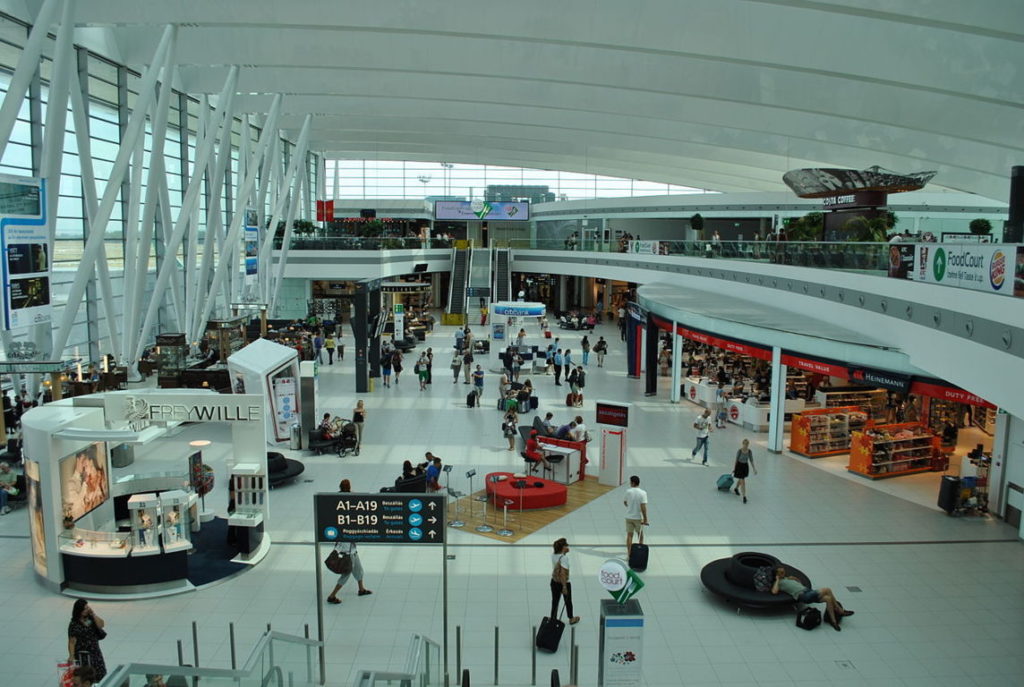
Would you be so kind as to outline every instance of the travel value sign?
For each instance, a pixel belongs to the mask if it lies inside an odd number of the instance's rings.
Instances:
[[[430,544],[443,544],[446,529],[445,508],[445,497],[419,494],[404,494],[390,493],[378,494],[320,493],[315,495],[316,539],[318,543],[350,542],[355,543]]]

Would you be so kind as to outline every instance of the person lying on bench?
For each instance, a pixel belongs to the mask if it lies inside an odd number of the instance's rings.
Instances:
[[[772,594],[786,593],[793,597],[798,603],[808,604],[817,603],[826,603],[825,619],[835,630],[840,631],[840,618],[854,615],[854,611],[845,610],[835,597],[831,589],[827,587],[812,589],[805,587],[803,583],[795,577],[786,575],[786,568],[779,566],[775,571],[775,580],[771,589]]]

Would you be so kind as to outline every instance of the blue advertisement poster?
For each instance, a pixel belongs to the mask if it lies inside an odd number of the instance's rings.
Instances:
[[[50,268],[51,262],[49,238],[45,223],[46,211],[45,181],[37,178],[0,175],[0,246],[3,252],[2,268],[4,328],[8,330],[51,322],[50,281]]]

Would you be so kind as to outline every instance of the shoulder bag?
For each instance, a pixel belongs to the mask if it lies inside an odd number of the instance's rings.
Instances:
[[[340,575],[347,575],[351,573],[353,568],[353,564],[351,555],[347,553],[340,553],[337,549],[333,549],[325,560],[325,565],[330,571]]]

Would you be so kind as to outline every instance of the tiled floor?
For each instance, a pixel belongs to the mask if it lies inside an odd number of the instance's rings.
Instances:
[[[794,457],[764,453],[762,435],[752,435],[759,474],[749,479],[749,504],[713,488],[746,432],[732,426],[712,435],[710,469],[689,460],[696,406],[643,396],[642,381],[627,379],[616,328],[606,325],[602,332],[614,346],[602,370],[591,360],[583,416],[592,422],[594,398],[631,400],[636,409],[628,437],[630,473],[638,474],[649,493],[651,561],[640,597],[647,619],[643,660],[646,685],[1002,685],[1024,684],[1024,547],[1010,528],[995,520],[950,518],[934,508],[885,492],[885,488]],[[394,480],[403,459],[418,459],[428,449],[454,465],[452,486],[466,492],[465,471],[519,468],[521,459],[504,448],[499,415],[489,400],[479,409],[465,408],[466,385],[451,383],[448,352],[452,328],[440,328],[426,342],[437,352],[434,384],[423,393],[409,371],[397,386],[363,395],[369,411],[362,455],[348,458],[300,456],[308,468],[301,482],[273,491],[269,532],[275,543],[265,562],[231,581],[194,593],[146,601],[94,603],[110,629],[104,648],[109,664],[136,660],[174,662],[177,638],[191,647],[191,620],[199,622],[202,665],[229,666],[227,627],[233,621],[243,653],[269,621],[275,629],[301,634],[304,623],[316,628],[311,494],[335,489],[339,478],[351,478],[356,490],[375,491]],[[576,628],[582,685],[596,685],[599,600],[607,597],[594,578],[600,564],[624,549],[621,488],[512,546],[449,530],[449,618],[464,632],[463,663],[473,671],[474,685],[493,682],[494,628],[500,627],[500,684],[530,684],[530,630],[547,611],[550,542],[563,535],[571,541],[575,605],[583,620]],[[360,551],[372,596],[358,597],[345,588],[342,605],[325,607],[329,685],[349,685],[357,668],[399,668],[412,631],[442,640],[441,548],[364,546]],[[56,661],[66,654],[65,631],[71,600],[41,590],[31,570],[24,509],[0,518],[0,579],[4,580],[3,618],[6,638],[0,686],[39,687],[53,685]],[[706,562],[747,549],[768,551],[806,571],[817,585],[833,586],[843,603],[857,611],[839,634],[825,625],[809,633],[794,627],[792,613],[737,612],[701,590],[697,573]],[[324,370],[321,388],[324,409],[348,416],[356,398],[350,358]],[[551,377],[535,376],[543,411],[569,416]],[[540,685],[552,667],[568,668],[568,631],[558,654],[537,657]],[[183,461],[192,429],[178,436],[182,450],[165,447],[144,462]],[[487,376],[485,399],[495,398],[496,377]],[[222,439],[228,432],[205,426],[204,438]],[[561,339],[578,349],[579,335],[564,332]],[[217,511],[226,506],[216,494],[208,503]],[[220,463],[214,450],[206,458]]]

